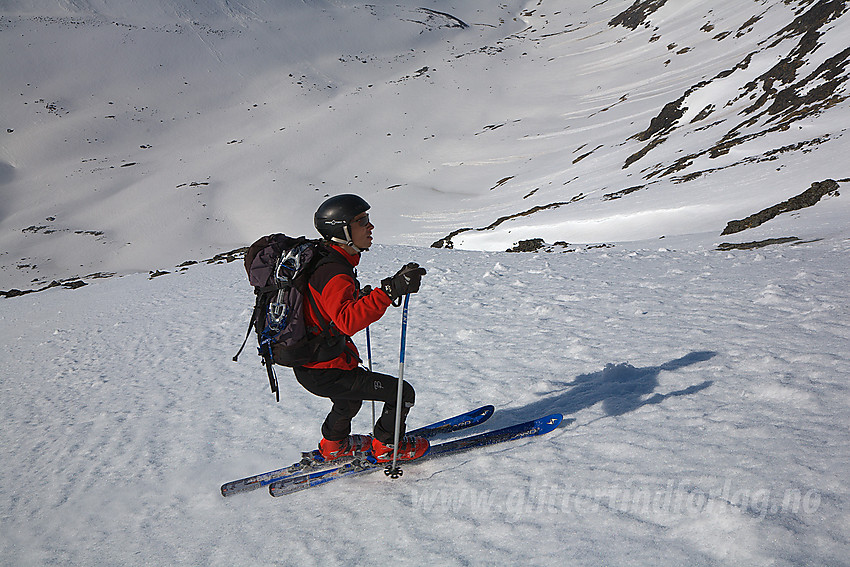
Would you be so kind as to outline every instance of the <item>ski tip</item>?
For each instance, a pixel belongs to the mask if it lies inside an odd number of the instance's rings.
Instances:
[[[556,413],[537,419],[536,422],[538,429],[538,434],[545,434],[552,431],[558,427],[559,427],[563,420],[563,415]]]
[[[491,405],[486,405],[474,411],[475,414],[482,417],[488,418],[493,415],[495,410],[495,406]]]

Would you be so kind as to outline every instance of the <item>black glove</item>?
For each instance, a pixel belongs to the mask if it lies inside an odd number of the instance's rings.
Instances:
[[[380,286],[387,294],[394,303],[403,296],[412,293],[416,293],[419,289],[421,281],[421,277],[426,274],[426,270],[415,263],[409,263],[404,266],[392,277],[383,279]]]

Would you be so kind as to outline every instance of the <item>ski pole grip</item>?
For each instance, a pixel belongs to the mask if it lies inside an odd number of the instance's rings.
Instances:
[[[404,295],[404,302],[402,314],[401,339],[400,350],[400,357],[399,362],[402,366],[405,361],[406,339],[406,335],[408,319],[408,315],[410,294]]]

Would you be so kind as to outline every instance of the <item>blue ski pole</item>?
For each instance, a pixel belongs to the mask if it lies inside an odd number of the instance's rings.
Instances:
[[[398,385],[396,404],[393,460],[391,466],[385,470],[385,474],[394,480],[398,478],[404,473],[398,466],[398,450],[400,438],[402,403],[403,382],[405,350],[406,344],[406,335],[410,294],[405,295],[402,315],[401,338],[399,362]]]

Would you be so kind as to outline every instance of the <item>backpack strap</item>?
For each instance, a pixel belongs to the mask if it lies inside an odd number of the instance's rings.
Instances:
[[[232,360],[238,363],[238,358],[244,349],[250,336],[251,332],[254,328],[260,317],[261,305],[263,302],[263,297],[266,293],[270,293],[277,290],[277,286],[270,286],[268,287],[255,289],[256,299],[254,309],[250,320],[248,326],[245,338],[240,348]]]
[[[249,323],[245,338],[239,350],[233,358],[233,362],[238,362],[238,358],[244,349],[250,336],[251,331],[255,329],[256,324],[259,320],[263,295],[275,290],[271,288],[266,288],[262,290],[257,290],[257,298],[250,322]],[[271,352],[271,345],[266,349],[261,349],[260,354],[263,364],[266,368],[269,379],[271,391],[275,394],[277,403],[280,401],[280,397],[277,379]]]
[[[341,264],[354,272],[354,279],[359,288],[356,277],[356,272],[349,262],[336,251],[328,246],[323,240],[317,247],[317,252],[320,257],[312,268],[310,276],[320,267],[326,264],[333,263]],[[328,336],[345,336],[330,323],[324,319],[313,296],[308,283],[306,286],[305,294],[309,299],[312,310],[316,315],[319,326],[319,334],[329,331]],[[350,345],[347,339],[343,351],[361,364],[363,361]]]
[[[326,321],[319,310],[318,306],[309,288],[306,294],[309,300],[314,313],[317,315],[318,328],[319,332],[318,335],[330,338],[337,337],[347,337],[332,324]],[[346,353],[352,358],[361,363],[363,362],[356,352],[352,349],[348,340],[346,340],[342,352]]]
[[[280,402],[280,396],[277,378],[274,368],[274,363],[271,348],[271,344],[269,344],[266,351],[262,352],[261,356],[263,363],[266,368],[269,379],[271,391],[275,394],[276,402]]]
[[[328,333],[333,334],[335,327],[322,316],[317,303],[308,285],[305,291],[305,295],[310,303],[312,311],[315,314],[318,325],[318,334],[324,334]]]
[[[245,338],[238,351],[232,359],[234,362],[238,362],[238,357],[240,356],[246,345],[254,324],[255,320],[255,315],[252,315],[252,319],[249,323],[247,331]],[[255,312],[256,314],[256,307]]]

